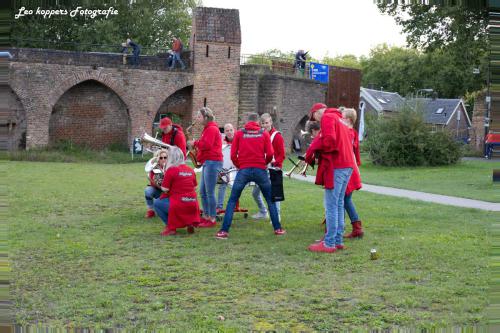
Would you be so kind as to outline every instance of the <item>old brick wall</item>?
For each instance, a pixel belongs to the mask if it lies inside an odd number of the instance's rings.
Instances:
[[[220,128],[226,123],[237,123],[239,99],[240,64],[240,56],[241,34],[238,10],[228,9],[199,7],[194,11],[191,41],[191,48],[193,52],[193,61],[195,74],[194,81],[192,109],[194,113],[202,107],[206,106],[213,110]],[[195,136],[201,132],[201,126],[196,126],[194,130]]]
[[[239,116],[244,123],[246,112],[270,113],[273,117],[275,127],[281,131],[284,137],[286,147],[288,151],[291,149],[294,137],[298,139],[303,143],[303,141],[300,137],[300,129],[304,129],[305,122],[310,108],[314,103],[321,102],[325,102],[326,96],[327,86],[311,80],[292,77],[275,74],[255,66],[242,66],[240,85],[240,101]]]
[[[127,113],[127,107],[116,93],[110,89],[96,81],[90,80],[77,84],[64,93],[53,108],[49,124],[49,143],[52,144],[62,140],[69,140],[77,144],[84,145],[97,149],[101,149],[113,145],[117,145],[127,147],[130,127],[130,119]]]
[[[26,124],[26,115],[22,104],[19,98],[11,88],[7,85],[0,85],[0,150],[16,150],[25,148]]]
[[[98,82],[112,91],[120,98],[128,111],[130,118],[130,128],[128,132],[128,144],[135,137],[139,137],[145,132],[151,133],[154,118],[161,106],[169,96],[181,89],[193,85],[193,72],[175,72],[134,69],[106,68],[101,67],[94,69],[92,67],[22,62],[11,62],[9,66],[9,84],[20,99],[26,113],[27,125],[27,134],[26,139],[28,148],[47,145],[49,141],[49,123],[54,107],[61,97],[71,88],[83,82],[90,80]]]
[[[485,98],[487,94],[482,93],[477,96],[474,104],[473,111],[473,115],[471,120],[472,124],[472,128],[470,133],[471,137],[471,147],[478,151],[484,151],[484,142],[485,134],[484,119],[486,115],[487,111],[487,107]]]

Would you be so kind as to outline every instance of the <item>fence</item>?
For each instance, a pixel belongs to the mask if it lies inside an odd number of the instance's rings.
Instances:
[[[274,73],[283,75],[292,76],[309,79],[310,63],[306,61],[304,68],[297,68],[295,65],[295,58],[287,58],[273,57],[258,55],[242,54],[240,60],[240,65],[258,65]]]

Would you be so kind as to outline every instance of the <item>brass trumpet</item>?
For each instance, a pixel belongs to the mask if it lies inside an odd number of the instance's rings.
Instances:
[[[292,163],[293,165],[291,169],[287,172],[284,175],[288,177],[292,177],[290,176],[297,170],[299,170],[300,171],[295,173],[305,176],[306,176],[306,172],[308,165],[305,161],[305,160],[299,158],[299,160],[300,161],[296,162],[290,158],[288,158]]]

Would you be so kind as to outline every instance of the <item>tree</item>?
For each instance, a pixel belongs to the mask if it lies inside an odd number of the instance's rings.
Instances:
[[[187,43],[190,35],[192,12],[196,6],[201,5],[201,0],[154,0],[106,1],[97,6],[90,1],[80,1],[78,5],[85,9],[105,9],[112,7],[118,10],[118,15],[111,15],[107,18],[100,16],[93,18],[82,16],[59,15],[48,18],[38,15],[33,15],[22,17],[14,21],[12,32],[12,38],[14,46],[25,47],[47,47],[71,50],[84,50],[119,51],[121,43],[130,38],[141,45],[145,54],[153,54],[170,47],[172,37],[177,36]],[[43,9],[61,9],[74,10],[77,6],[71,1],[61,1],[59,6],[48,6]]]

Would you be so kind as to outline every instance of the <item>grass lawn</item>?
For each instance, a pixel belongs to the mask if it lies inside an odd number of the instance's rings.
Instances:
[[[455,165],[436,167],[385,167],[373,165],[366,155],[362,156],[361,175],[363,183],[377,185],[392,187],[467,198],[500,203],[500,183],[493,183],[492,178],[492,169],[500,169],[500,162],[480,161],[462,161]],[[291,170],[292,164],[287,160],[284,167],[285,171]],[[314,175],[316,171],[308,168],[307,175]],[[297,160],[294,155],[291,159]]]
[[[314,185],[291,180],[286,181],[286,200],[282,206],[282,216],[288,235],[279,238],[273,235],[269,222],[244,220],[241,214],[237,215],[227,241],[214,239],[215,229],[202,229],[189,236],[184,232],[173,238],[159,237],[162,225],[158,219],[144,220],[143,186],[147,183],[142,164],[85,164],[0,161],[0,165],[11,181],[7,184],[9,244],[12,267],[11,294],[15,304],[17,324],[40,323],[53,326],[100,327],[167,327],[181,331],[194,330],[316,330],[405,326],[420,327],[484,324],[490,278],[488,251],[491,241],[489,229],[492,220],[500,218],[500,214],[423,203],[357,192],[354,197],[367,232],[363,240],[347,241],[348,250],[334,255],[309,253],[305,248],[322,234],[322,190]],[[255,209],[247,189],[241,202],[241,206]],[[380,260],[371,261],[368,254],[374,246],[380,254]]]

